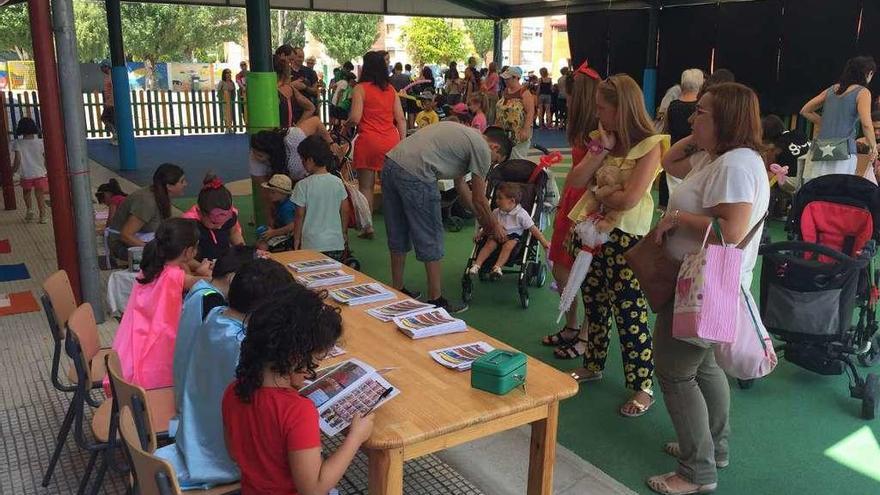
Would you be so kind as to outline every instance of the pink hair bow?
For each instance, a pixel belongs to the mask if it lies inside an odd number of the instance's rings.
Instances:
[[[774,163],[769,166],[770,172],[776,180],[776,184],[783,185],[786,181],[788,177],[789,166],[781,166],[778,164]]]
[[[530,176],[528,180],[529,183],[533,183],[541,172],[542,171],[550,167],[554,164],[562,161],[562,154],[558,150],[540,157],[538,166],[534,170]]]

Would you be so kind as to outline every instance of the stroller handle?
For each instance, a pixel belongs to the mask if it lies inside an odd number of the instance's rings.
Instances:
[[[797,241],[783,241],[783,242],[761,245],[759,248],[759,254],[763,255],[788,251],[801,252],[815,252],[826,256],[840,262],[847,263],[853,263],[861,265],[867,265],[868,260],[861,256],[858,258],[854,258],[836,250],[820,244]]]

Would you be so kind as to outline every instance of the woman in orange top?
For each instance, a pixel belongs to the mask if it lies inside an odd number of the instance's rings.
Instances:
[[[381,170],[385,159],[385,154],[406,136],[406,119],[397,94],[390,82],[384,51],[371,51],[363,56],[364,63],[358,85],[353,89],[351,109],[347,126],[358,125],[358,134],[354,147],[353,165],[357,171],[359,189],[366,198],[372,212],[374,202],[373,189],[377,172]],[[361,237],[372,238],[373,232],[369,230],[364,232]]]

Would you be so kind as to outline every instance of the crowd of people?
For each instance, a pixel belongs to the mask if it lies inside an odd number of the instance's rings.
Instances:
[[[617,412],[633,419],[649,412],[658,383],[677,438],[662,448],[678,460],[676,471],[648,478],[651,489],[666,494],[705,493],[717,488],[717,470],[729,465],[730,395],[727,379],[710,349],[672,338],[672,308],[659,308],[653,329],[649,327],[649,306],[637,276],[623,254],[645,238],[663,246],[669,256],[679,260],[698,249],[705,235],[713,242],[738,243],[763,220],[770,203],[770,164],[792,166],[806,153],[805,180],[832,173],[856,174],[856,153],[862,151],[875,163],[880,114],[872,114],[868,85],[876,69],[871,58],[850,59],[839,80],[804,105],[802,115],[822,127],[810,153],[805,136],[785,129],[778,116],[762,116],[757,95],[726,71],[684,70],[680,85],[664,98],[658,123],[649,117],[639,84],[626,74],[603,76],[586,62],[563,73],[555,102],[564,101],[565,132],[572,149],[572,168],[565,181],[550,243],[519,205],[518,186],[502,183],[496,190],[494,212],[487,195],[487,177],[492,167],[511,158],[525,158],[537,114],[541,126],[554,110],[553,81],[543,69],[533,91],[518,67],[476,69],[476,60],[469,60],[462,77],[451,62],[442,101],[452,114],[441,120],[435,111],[439,101],[429,67],[413,82],[409,67],[389,66],[386,52],[369,52],[356,79],[349,64],[337,70],[329,87],[334,93],[332,117],[341,128],[358,127],[353,159],[359,187],[348,189],[338,174],[340,157],[346,152],[314,113],[318,91],[314,71],[303,63],[302,49],[281,46],[275,56],[283,128],[261,131],[251,136],[250,171],[270,215],[260,247],[280,246],[284,249],[312,249],[341,260],[347,247],[355,192],[372,208],[375,182],[379,175],[393,287],[417,299],[422,293],[403,284],[406,256],[411,249],[426,268],[426,301],[455,313],[467,308],[443,297],[441,262],[445,253],[438,180],[452,180],[464,205],[476,215],[484,245],[472,270],[476,273],[494,250],[500,254],[490,273],[497,278],[514,241],[528,230],[547,250],[557,285],[568,285],[575,259],[583,249],[591,249],[591,266],[580,286],[583,317],[575,304],[566,314],[564,326],[541,339],[561,359],[583,360],[570,375],[580,383],[604,379],[612,321],[618,333],[627,396]],[[146,388],[174,386],[180,423],[175,443],[158,451],[176,467],[182,486],[198,487],[241,479],[244,493],[325,493],[337,483],[372,428],[373,415],[356,416],[346,440],[334,454],[322,460],[316,408],[296,391],[342,334],[341,314],[315,293],[295,283],[286,268],[245,244],[232,196],[218,176],[204,176],[196,205],[179,217],[172,217],[171,199],[182,195],[187,183],[183,168],[165,163],[156,169],[151,185],[125,195],[114,181],[99,187],[97,199],[111,208],[107,237],[112,256],[126,261],[132,248],[143,248],[140,272],[113,343],[126,378]],[[576,225],[609,209],[620,212],[601,247],[584,246]],[[740,282],[750,288],[760,234],[745,243]],[[613,188],[594,193],[597,175],[603,167],[619,168],[626,181]],[[23,167],[34,170],[28,136],[12,148]],[[654,204],[652,186],[663,173],[660,203]],[[40,170],[27,173],[28,185],[38,189]],[[586,209],[584,195],[595,195],[600,209]],[[657,205],[666,210],[658,224],[652,225]],[[744,307],[756,306],[747,289]],[[20,122],[24,136],[37,133]],[[714,222],[719,232],[705,233]]]

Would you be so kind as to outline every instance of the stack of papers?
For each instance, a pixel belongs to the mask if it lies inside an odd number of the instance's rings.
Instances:
[[[396,326],[405,334],[413,339],[417,339],[466,331],[467,327],[464,321],[452,317],[443,308],[434,308],[403,317],[397,317],[393,319]]]
[[[319,259],[288,263],[288,267],[298,273],[307,273],[341,268],[342,264],[332,259],[327,258],[325,259]]]
[[[331,290],[329,293],[332,298],[337,301],[351,306],[393,299],[396,297],[394,293],[384,288],[381,284],[375,283],[367,283]]]
[[[368,308],[367,313],[372,316],[384,322],[392,321],[396,317],[401,317],[406,316],[435,307],[431,304],[421,302],[414,299],[406,299],[378,307],[369,309]]]
[[[355,279],[353,276],[341,270],[333,270],[331,271],[305,274],[300,276],[295,276],[296,281],[310,289],[314,288],[330,286],[351,282]]]
[[[478,358],[495,349],[490,345],[482,341],[429,351],[430,356],[438,363],[448,368],[460,371],[469,370],[473,362]]]

